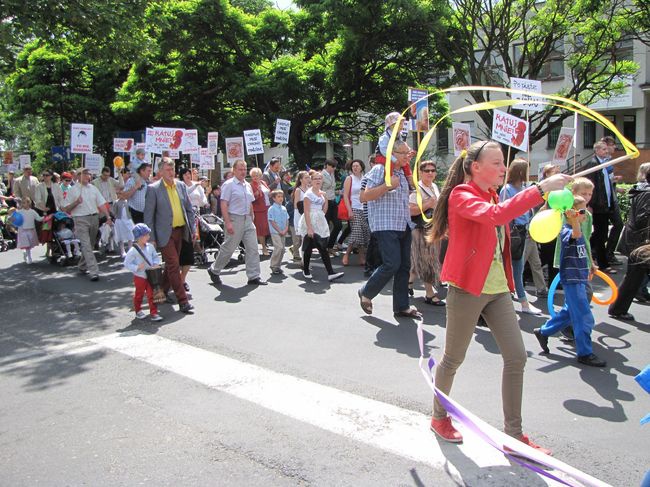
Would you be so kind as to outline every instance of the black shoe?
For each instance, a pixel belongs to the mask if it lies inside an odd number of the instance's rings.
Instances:
[[[253,279],[249,279],[247,283],[248,285],[263,286],[267,285],[268,283],[259,277]]]
[[[627,321],[635,321],[634,317],[633,315],[629,313],[615,314],[610,313],[609,316],[616,319]]]
[[[179,306],[179,311],[186,314],[193,314],[194,306],[188,302]]]
[[[572,327],[568,327],[562,330],[561,331],[561,337],[564,341],[568,342],[572,342],[571,343],[575,341],[575,336]]]
[[[606,361],[601,359],[592,353],[592,354],[584,356],[578,356],[578,362],[589,366],[598,367],[606,367]]]
[[[188,293],[190,292],[190,288],[188,284],[186,282],[182,284],[184,285],[183,286],[187,294]]]
[[[78,269],[78,273],[82,275],[86,275],[89,274],[89,271],[85,269]]]
[[[171,290],[165,294],[165,302],[168,304],[175,304],[176,302],[176,300],[173,295]]]
[[[207,271],[210,277],[213,284],[217,285],[221,285],[223,283],[222,282],[219,275],[213,271],[212,270],[211,268],[208,268]]]
[[[99,275],[97,274],[94,274],[90,275],[90,281],[91,281],[95,282],[99,280]]]
[[[550,351],[548,345],[548,337],[543,335],[540,328],[535,328],[533,331],[544,353],[548,354]]]

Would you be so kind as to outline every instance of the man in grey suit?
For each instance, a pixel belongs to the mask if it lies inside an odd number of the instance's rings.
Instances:
[[[183,285],[180,272],[179,257],[183,240],[191,241],[193,233],[194,217],[192,206],[187,193],[185,184],[175,180],[175,165],[173,160],[164,156],[159,168],[162,179],[153,184],[148,186],[145,199],[144,220],[151,230],[151,238],[150,242],[160,250],[165,266],[163,277],[163,287],[166,294],[171,286],[179,303],[181,312],[191,314],[194,307],[189,303],[187,294]]]

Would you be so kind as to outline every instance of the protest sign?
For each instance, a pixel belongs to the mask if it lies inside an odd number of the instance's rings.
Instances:
[[[454,149],[454,155],[459,156],[462,150],[466,150],[469,146],[471,142],[471,128],[469,124],[463,123],[459,123],[453,122],[452,126]]]
[[[218,132],[208,132],[207,137],[207,149],[209,154],[214,155],[218,154]]]
[[[411,116],[415,121],[411,128],[414,131],[421,132],[425,132],[429,130],[429,114],[428,97],[427,99],[428,92],[427,90],[412,88],[408,88],[408,101],[415,104],[411,106]]]
[[[274,140],[274,142],[284,144],[289,144],[289,139],[291,120],[277,119]]]
[[[145,142],[146,152],[161,154],[163,150],[179,150],[183,143],[184,136],[185,132],[184,129],[176,128],[152,127],[154,128],[147,128],[145,134]]]
[[[4,151],[3,156],[3,163],[4,165],[8,165],[13,164],[13,151]]]
[[[21,169],[25,168],[27,166],[31,166],[31,156],[28,154],[23,154],[18,157],[18,168]]]
[[[93,124],[72,123],[71,126],[71,153],[91,154],[93,147]]]
[[[200,161],[199,168],[204,169],[211,170],[215,168],[214,159],[214,155],[210,154],[207,148],[200,148]]]
[[[258,128],[253,130],[248,130],[244,131],[244,136],[246,147],[246,151],[248,155],[264,154],[264,150],[263,143],[260,130]]]
[[[96,175],[100,174],[101,170],[104,165],[104,158],[99,154],[88,154],[85,156],[84,167],[87,168],[92,174]]]
[[[530,95],[516,93],[512,93],[512,98],[518,100],[527,101],[527,103],[522,103],[514,105],[512,108],[533,111],[543,111],[545,106],[543,103],[529,103],[531,102],[540,101],[541,98]],[[541,82],[542,81],[511,77],[511,88],[514,90],[520,90],[535,93],[542,93],[542,86]]]
[[[499,110],[495,109],[493,118],[492,135],[493,140],[506,144],[521,151],[528,151],[528,122],[515,116]]]
[[[184,131],[183,143],[180,149],[183,153],[187,154],[191,154],[199,152],[200,147],[198,143],[198,131],[195,129],[189,129]]]
[[[233,138],[225,138],[226,149],[226,153],[227,161],[228,165],[232,165],[236,160],[240,159],[244,159],[244,141],[242,137],[237,137]]]
[[[134,143],[134,139],[130,138],[113,138],[113,152],[127,153],[131,151]]]
[[[562,127],[557,141],[552,162],[558,165],[564,170],[567,161],[569,150],[573,145],[573,141],[575,134],[575,129],[572,127]]]

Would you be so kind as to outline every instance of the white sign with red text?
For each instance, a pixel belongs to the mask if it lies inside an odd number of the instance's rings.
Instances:
[[[453,122],[452,125],[453,140],[454,146],[454,152],[455,156],[459,156],[462,150],[466,150],[471,143],[471,128],[469,124],[465,123],[461,123]]]
[[[244,141],[242,137],[237,137],[233,138],[225,138],[227,161],[228,165],[232,165],[235,161],[240,159],[244,160]]]
[[[160,154],[165,150],[180,150],[181,146],[182,146],[185,132],[184,129],[178,128],[153,127],[146,129],[145,137],[146,151],[153,153]]]
[[[492,139],[505,144],[524,152],[528,151],[528,122],[515,116],[499,110],[494,110],[492,133]]]
[[[128,153],[132,150],[134,143],[134,138],[113,138],[113,152],[120,153]]]
[[[183,153],[188,154],[198,153],[200,148],[198,141],[198,131],[195,129],[188,129],[184,131],[183,143],[180,149]]]
[[[207,149],[209,154],[213,155],[217,155],[218,153],[218,139],[219,135],[218,132],[208,132],[207,137]]]
[[[575,128],[571,127],[562,127],[557,141],[552,162],[558,165],[564,170],[570,149],[573,145],[575,134]]]

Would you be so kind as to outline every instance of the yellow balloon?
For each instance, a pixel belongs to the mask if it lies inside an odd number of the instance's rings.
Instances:
[[[557,237],[562,227],[562,223],[561,212],[551,209],[538,212],[533,218],[530,223],[529,230],[532,239],[539,243],[546,243],[551,241]]]

